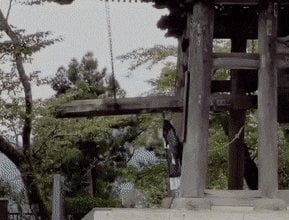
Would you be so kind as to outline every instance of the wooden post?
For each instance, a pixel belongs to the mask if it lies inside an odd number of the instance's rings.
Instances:
[[[54,174],[53,191],[53,195],[52,214],[52,220],[63,220],[64,218],[64,206],[63,189],[63,185],[64,179],[60,174],[56,174],[55,176]]]
[[[185,77],[185,72],[187,71],[188,59],[188,49],[185,44],[188,43],[187,40],[187,33],[184,33],[182,37],[178,39],[178,54],[177,65],[178,77],[175,90],[175,96],[182,100],[183,100],[184,95]],[[184,141],[185,123],[184,121],[186,117],[186,114],[182,112],[176,112],[178,113],[174,113],[172,119],[172,123],[176,131],[176,133],[181,142],[183,142]],[[171,191],[172,187],[170,182],[170,178],[168,178],[168,194],[171,198],[177,196],[173,194],[175,194],[174,190]]]
[[[277,71],[274,59],[276,52],[277,14],[277,8],[274,3],[270,2],[267,8],[261,10],[259,15],[258,32],[258,38],[260,58],[260,63],[258,85],[258,120],[259,142],[258,160],[259,168],[259,188],[261,191],[263,197],[271,198],[275,198],[278,188],[278,156],[277,123]]]
[[[184,33],[182,37],[183,38],[178,39],[178,55],[177,66],[178,74],[179,74],[177,83],[175,91],[175,96],[181,98],[179,99],[183,99],[184,94],[185,80],[185,72],[187,71],[188,65],[188,49],[185,44],[189,43],[188,42],[187,33]],[[176,130],[176,132],[179,138],[183,143],[184,140],[184,130],[185,132],[184,125],[184,120],[185,114],[182,112],[178,113],[175,113],[172,121],[174,126]]]
[[[243,189],[244,167],[244,151],[243,147],[244,139],[244,130],[246,111],[244,110],[231,110],[229,117],[229,140],[235,140],[230,144],[229,151],[229,158],[228,167],[229,171],[228,184],[228,189],[233,190],[238,190]],[[235,96],[241,95],[245,93],[244,88],[242,88],[242,74],[246,72],[246,70],[231,70],[231,97],[234,99]],[[246,39],[232,38],[232,43],[231,52],[246,52]],[[237,139],[236,137],[239,133],[239,137]]]
[[[204,190],[206,186],[208,151],[208,138],[209,116],[209,101],[212,66],[212,51],[213,35],[214,13],[214,7],[198,0],[194,5],[193,12],[188,15],[188,26],[190,42],[189,47],[189,60],[190,84],[188,106],[187,137],[184,143],[183,158],[181,182],[181,198],[200,198],[204,197]]]

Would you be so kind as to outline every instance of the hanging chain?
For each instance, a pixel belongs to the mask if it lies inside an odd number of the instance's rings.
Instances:
[[[112,35],[111,21],[110,16],[110,10],[109,1],[105,1],[105,10],[107,26],[108,37],[109,41],[110,59],[111,65],[112,83],[114,100],[116,101],[116,84],[114,70],[114,65],[113,52]]]

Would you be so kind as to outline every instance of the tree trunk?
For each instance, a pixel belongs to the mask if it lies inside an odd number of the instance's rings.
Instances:
[[[22,179],[26,189],[29,203],[35,213],[39,214],[41,220],[48,220],[51,218],[48,214],[47,208],[41,196],[40,190],[37,185],[36,177],[34,172],[32,160],[31,155],[31,145],[30,138],[31,140],[32,120],[33,103],[31,85],[29,77],[26,73],[24,67],[23,63],[23,59],[21,51],[12,51],[15,59],[14,61],[16,65],[20,81],[23,87],[25,99],[25,115],[23,119],[24,124],[22,130],[22,134],[23,144],[22,149],[24,150],[16,150],[13,145],[4,138],[5,137],[0,136],[0,151],[8,157],[16,166],[21,173]],[[20,37],[16,32],[12,30],[3,14],[0,9],[0,29],[6,33],[11,40],[13,44],[18,45],[21,43]],[[38,210],[33,209],[37,203],[38,207]],[[18,149],[22,148],[18,146]]]

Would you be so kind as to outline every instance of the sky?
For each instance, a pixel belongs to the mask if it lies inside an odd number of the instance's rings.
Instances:
[[[56,73],[57,69],[62,65],[66,66],[73,57],[79,60],[88,51],[92,51],[98,60],[100,68],[107,67],[110,74],[110,61],[106,22],[104,1],[96,0],[76,0],[70,5],[60,5],[53,3],[48,3],[38,6],[25,6],[14,3],[11,12],[9,19],[9,23],[19,28],[24,29],[29,33],[33,33],[37,31],[52,31],[54,37],[61,36],[64,42],[57,43],[41,51],[33,56],[32,64],[26,65],[27,72],[31,72],[36,70],[40,70],[43,76],[51,76]],[[169,12],[165,9],[160,10],[153,8],[152,4],[142,3],[134,3],[110,2],[111,22],[112,28],[114,57],[121,55],[141,47],[148,48],[157,44],[168,45],[176,45],[177,41],[173,38],[164,38],[165,32],[157,28],[156,24],[161,16]],[[115,72],[116,78],[120,83],[121,87],[126,90],[128,96],[137,96],[151,89],[145,81],[157,76],[160,71],[160,65],[149,71],[143,67],[129,74],[128,69],[128,63],[122,63],[118,60],[115,60]],[[43,97],[49,97],[53,92],[48,88],[35,89],[34,98]],[[1,0],[0,7],[5,13],[9,0]]]

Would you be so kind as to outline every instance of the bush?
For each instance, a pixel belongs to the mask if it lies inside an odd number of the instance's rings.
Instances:
[[[92,196],[78,196],[80,197],[68,198],[65,201],[65,202],[66,213],[88,213],[92,208],[99,207],[121,207],[121,202],[119,199],[113,198],[104,199],[91,197]]]

